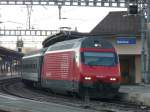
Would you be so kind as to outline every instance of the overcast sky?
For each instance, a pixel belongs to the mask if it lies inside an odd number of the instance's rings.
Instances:
[[[56,6],[32,6],[31,17],[31,27],[37,29],[41,29],[46,30],[44,29],[53,30],[57,30],[61,27],[71,27],[73,31],[74,30],[76,26],[79,32],[90,32],[106,15],[111,11],[123,11],[127,9],[122,8],[110,8],[90,7],[78,7],[70,6],[72,7],[66,6],[62,6],[61,15],[62,18],[68,18],[66,19],[59,20],[59,16],[58,7]],[[25,6],[0,6],[0,20],[2,23],[0,24],[0,28],[13,29],[24,29],[28,28],[27,17],[27,7]],[[0,41],[1,40],[10,41],[12,40],[13,41],[17,39],[14,37],[1,37]],[[37,37],[30,38],[28,37],[21,37],[24,39],[28,40],[32,40],[36,39],[37,40],[41,40],[41,38],[37,39]],[[7,45],[5,42],[5,46],[11,47],[9,46],[11,45]],[[42,39],[44,38],[46,37],[42,37]],[[37,47],[41,47],[40,45]]]

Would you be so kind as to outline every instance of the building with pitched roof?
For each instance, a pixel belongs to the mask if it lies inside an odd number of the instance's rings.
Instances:
[[[127,15],[129,14],[125,11],[118,11],[116,12],[111,12],[100,22],[96,26],[90,33],[90,34],[95,35],[99,35],[104,37],[108,40],[112,42],[117,50],[118,53],[120,58],[120,65],[121,69],[122,83],[126,84],[133,83],[140,83],[141,81],[141,37],[140,39],[141,35],[140,36],[141,30],[140,32],[141,22],[140,15]]]

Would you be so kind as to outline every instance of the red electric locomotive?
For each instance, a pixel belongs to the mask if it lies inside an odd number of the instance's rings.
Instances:
[[[80,95],[84,95],[86,89],[88,88],[88,90],[90,97],[111,97],[117,93],[120,85],[120,70],[118,57],[117,53],[111,43],[98,37],[88,37],[87,35],[87,37],[69,40],[58,42],[48,47],[46,51],[42,51],[42,53],[39,53],[25,56],[23,59],[23,67],[27,64],[27,60],[30,60],[30,65],[32,65],[31,63],[37,63],[33,61],[31,61],[31,58],[35,60],[38,60],[38,65],[37,70],[36,70],[32,73],[27,75],[27,71],[23,70],[22,78],[24,82],[32,82],[33,85],[37,84],[44,88],[48,88],[55,92],[69,92],[77,93]],[[35,64],[34,67],[36,66]]]

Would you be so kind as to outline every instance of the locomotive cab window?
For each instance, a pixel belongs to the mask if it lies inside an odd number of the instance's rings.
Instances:
[[[80,55],[82,55],[82,62],[87,65],[92,66],[113,66],[118,63],[117,62],[117,61],[115,53],[107,52],[84,52]]]

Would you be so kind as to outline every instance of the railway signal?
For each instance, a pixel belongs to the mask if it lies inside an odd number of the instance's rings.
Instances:
[[[136,5],[130,5],[129,8],[129,14],[138,14],[138,6]]]

